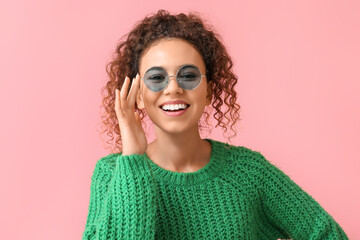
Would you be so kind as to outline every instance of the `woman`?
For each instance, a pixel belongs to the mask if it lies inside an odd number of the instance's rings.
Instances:
[[[304,239],[347,239],[346,235],[336,221],[309,195],[280,170],[264,158],[262,154],[245,147],[238,147],[210,139],[201,139],[199,132],[199,121],[202,116],[209,117],[208,109],[212,107],[216,111],[213,115],[218,125],[226,131],[239,119],[239,107],[234,89],[237,79],[232,70],[232,62],[224,46],[210,27],[205,25],[199,17],[193,14],[172,15],[161,9],[157,14],[145,18],[129,33],[127,39],[119,44],[116,58],[110,64],[108,70],[110,80],[105,88],[109,94],[103,101],[108,115],[104,119],[105,124],[116,123],[112,131],[118,134],[117,143],[121,151],[102,158],[96,164],[92,178],[89,211],[83,239],[276,239],[281,238]],[[147,114],[154,124],[156,139],[148,144],[141,122]],[[132,80],[127,76],[136,76]],[[224,112],[223,105],[227,107]]]

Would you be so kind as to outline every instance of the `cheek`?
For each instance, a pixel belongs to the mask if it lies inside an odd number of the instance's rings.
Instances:
[[[203,84],[205,85],[198,86],[202,88],[198,89],[198,90],[195,95],[196,97],[196,101],[203,104],[206,104],[207,100],[207,85]]]
[[[156,93],[149,91],[151,90],[145,90],[141,93],[143,94],[142,97],[143,95],[144,105],[146,109],[148,109],[155,108],[156,106],[157,94],[154,94]]]

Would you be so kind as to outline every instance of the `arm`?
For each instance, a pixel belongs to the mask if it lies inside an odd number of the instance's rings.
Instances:
[[[261,165],[261,170],[263,175],[260,181],[260,189],[263,208],[270,223],[287,234],[293,239],[329,239],[333,240],[338,239],[349,239],[337,222],[307,193],[303,190],[282,171],[267,160],[259,153],[259,161]]]
[[[111,173],[110,167],[101,162],[96,165],[92,179],[90,196],[89,213],[82,240],[123,239],[153,239],[155,234],[155,184],[147,162],[141,155],[134,154],[125,156],[117,155],[114,168]]]
[[[101,210],[103,207],[104,198],[108,188],[108,185],[110,181],[112,176],[113,170],[105,161],[110,160],[117,157],[113,155],[108,156],[100,159],[96,164],[91,178],[90,197],[87,219],[85,229],[83,233],[83,240],[88,239],[95,239],[96,229],[96,223],[99,217]]]

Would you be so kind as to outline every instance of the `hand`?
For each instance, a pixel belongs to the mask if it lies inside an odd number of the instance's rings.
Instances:
[[[115,89],[115,109],[119,124],[123,147],[122,151],[122,155],[141,154],[145,153],[147,146],[147,141],[144,130],[143,131],[139,114],[135,110],[135,100],[139,89],[140,81],[140,77],[138,73],[133,79],[130,90],[128,96],[127,95],[128,88],[130,80],[126,75],[126,77],[120,92],[119,89]]]

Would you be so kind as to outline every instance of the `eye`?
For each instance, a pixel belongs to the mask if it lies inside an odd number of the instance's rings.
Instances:
[[[151,80],[161,80],[165,78],[163,75],[155,74],[157,75],[153,75],[148,78]]]
[[[184,82],[195,82],[199,80],[199,77],[201,73],[199,71],[195,66],[190,65],[186,65],[182,67],[181,67],[178,73],[179,75],[179,79]]]
[[[197,80],[197,76],[198,77],[196,74],[192,73],[184,73],[180,76],[181,80],[186,81],[193,81]]]
[[[159,83],[165,80],[165,76],[164,76],[160,74],[154,74],[148,77],[148,81],[151,81],[153,83]]]

